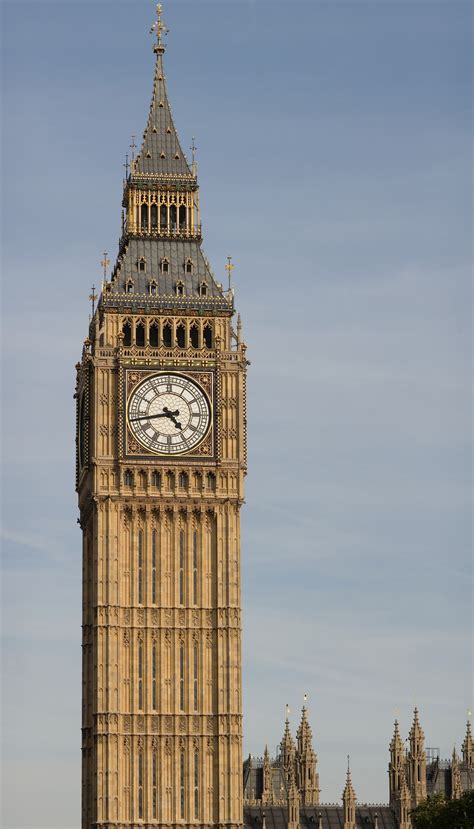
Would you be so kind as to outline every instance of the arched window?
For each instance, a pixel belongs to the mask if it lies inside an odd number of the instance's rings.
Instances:
[[[212,330],[210,325],[206,325],[204,328],[203,332],[203,336],[204,344],[206,348],[210,349],[213,347],[213,343]]]
[[[134,289],[134,283],[132,279],[129,279],[125,284],[125,292],[128,293],[133,293]]]
[[[195,606],[198,602],[198,533],[196,529],[194,529],[193,534],[193,592],[192,601]]]
[[[184,286],[183,282],[179,281],[176,284],[175,288],[176,292],[176,295],[181,296],[185,295],[184,294]]]
[[[160,229],[162,230],[166,230],[167,228],[167,208],[166,204],[161,204],[160,209]]]
[[[182,712],[184,709],[185,685],[185,666],[184,645],[181,643],[179,651],[179,675],[180,679],[179,686],[179,707]]]
[[[177,343],[178,347],[183,348],[185,347],[185,328],[183,324],[179,324],[177,327],[176,331],[176,335]]]
[[[188,475],[186,472],[182,471],[179,474],[179,486],[182,488],[187,488],[188,484]]]
[[[175,482],[175,476],[173,472],[168,470],[167,475],[167,484],[169,492],[174,490]]]
[[[169,271],[169,260],[166,258],[162,258],[160,262],[160,268],[162,273],[168,273]]]
[[[208,287],[206,282],[204,281],[200,283],[199,290],[199,295],[202,296],[207,296],[208,291]]]
[[[177,228],[177,209],[176,205],[171,205],[170,208],[170,220],[171,228],[174,232]]]
[[[179,226],[181,230],[185,229],[186,227],[186,206],[182,205],[179,208]]]
[[[215,492],[216,488],[216,478],[214,473],[210,472],[207,475],[207,489],[212,492]]]
[[[198,685],[199,663],[199,653],[198,644],[196,643],[194,644],[193,661],[193,699],[194,711],[198,711]]]
[[[193,272],[193,263],[192,259],[188,258],[185,263],[185,272],[189,274]]]
[[[157,294],[157,284],[155,280],[153,280],[149,282],[148,291],[149,289],[149,294],[153,296]]]
[[[153,471],[152,473],[151,480],[152,486],[159,488],[161,485],[161,473],[158,471]]]
[[[124,473],[124,482],[125,486],[129,486],[129,487],[133,486],[133,472],[130,470],[126,470]]]
[[[159,331],[157,323],[152,323],[149,329],[149,341],[151,347],[157,347],[159,343]]]
[[[138,757],[138,818],[143,821],[143,815],[144,811],[143,804],[143,788],[144,784],[143,753],[144,752],[140,751]]]
[[[132,331],[130,323],[124,323],[122,328],[123,338],[123,345],[129,347],[127,346],[131,346],[132,340]]]
[[[156,604],[157,594],[157,530],[154,528],[152,531],[151,547],[152,559],[151,585],[152,591],[152,604]]]
[[[140,222],[141,230],[144,231],[148,230],[148,205],[144,204],[141,205]]]
[[[185,818],[185,755],[183,750],[180,757],[180,816],[183,821]]]
[[[199,347],[199,332],[198,327],[196,324],[192,324],[190,328],[190,339],[191,345],[194,349]]]
[[[137,592],[138,604],[143,604],[143,592],[144,574],[143,570],[144,562],[143,539],[143,531],[141,528],[138,533],[138,556],[137,579]]]
[[[166,323],[163,327],[163,345],[166,347],[171,347],[172,343],[172,329],[170,324]]]
[[[185,532],[182,528],[179,535],[179,604],[182,605],[184,604],[185,583],[185,555],[186,551],[185,546],[186,541]]]
[[[199,819],[199,755],[198,751],[195,751],[194,756],[194,819],[197,820]]]
[[[138,261],[138,271],[141,272],[145,272],[146,270],[146,261],[144,257],[141,257]]]
[[[152,709],[157,711],[157,648],[154,642],[152,649]]]
[[[201,492],[202,488],[202,476],[200,472],[195,472],[194,475],[194,485],[195,489],[199,492]]]
[[[154,752],[152,762],[152,816],[154,820],[157,820],[158,814],[158,757],[156,752]]]
[[[150,212],[151,220],[151,226],[152,230],[156,230],[158,226],[158,208],[156,204],[152,204]]]
[[[145,345],[145,327],[142,322],[136,325],[135,337],[136,341],[136,345],[142,347]]]
[[[143,711],[143,644],[139,642],[138,651],[138,709]]]

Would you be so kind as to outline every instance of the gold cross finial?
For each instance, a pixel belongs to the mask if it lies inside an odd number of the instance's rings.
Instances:
[[[227,265],[225,265],[225,269],[227,270],[228,274],[228,288],[230,292],[231,286],[231,278],[232,270],[233,270],[235,266],[232,262],[232,257],[228,255],[227,260]]]
[[[159,2],[156,7],[157,19],[152,26],[149,33],[155,32],[157,40],[155,47],[155,51],[161,51],[165,48],[162,42],[162,35],[167,34],[169,30],[162,21],[162,6]]]
[[[107,269],[110,264],[110,260],[108,260],[106,251],[104,251],[103,254],[103,258],[100,263],[103,269],[104,275],[104,279],[106,279],[107,273]]]

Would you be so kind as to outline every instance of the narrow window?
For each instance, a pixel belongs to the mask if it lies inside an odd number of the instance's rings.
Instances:
[[[145,328],[143,324],[144,323],[138,323],[136,327],[136,345],[142,347],[145,345]]]
[[[184,604],[184,583],[185,561],[185,531],[180,529],[179,544],[179,604],[182,605]]]
[[[156,604],[156,600],[157,574],[157,530],[153,528],[152,533],[152,604]]]
[[[152,474],[152,486],[159,488],[161,485],[161,473],[155,470]]]
[[[188,259],[185,264],[185,272],[189,274],[192,273],[193,269],[193,263],[191,259]]]
[[[162,259],[160,264],[161,272],[164,273],[168,273],[169,271],[169,263],[168,259],[164,258],[165,259]]]
[[[156,204],[151,205],[151,226],[152,230],[156,230],[158,226],[158,208]]]
[[[206,348],[212,348],[212,330],[210,326],[206,325],[204,328],[203,335],[204,343]]]
[[[151,347],[158,347],[159,339],[159,331],[157,323],[152,323],[149,330],[149,339]],[[155,285],[155,294],[156,292],[156,283]]]
[[[152,709],[157,711],[157,651],[156,644],[153,644],[152,653]]]
[[[143,711],[143,646],[141,642],[138,647],[138,709]]]
[[[177,326],[176,333],[177,343],[178,347],[183,348],[185,347],[185,329],[184,325],[180,324]]]
[[[141,230],[145,232],[148,228],[148,205],[142,203],[141,208]]]
[[[201,296],[207,296],[207,284],[204,282],[202,282],[199,287],[199,292]]]
[[[162,230],[166,230],[168,222],[167,221],[167,207],[164,203],[160,207],[160,227]]]
[[[185,818],[185,756],[184,752],[181,752],[180,761],[180,816],[183,821]]]
[[[152,816],[154,820],[157,820],[157,805],[158,775],[158,759],[157,754],[158,753],[154,752],[152,762]]]
[[[184,294],[184,286],[182,282],[178,282],[177,284],[176,282],[176,294],[179,296],[183,296]]]
[[[163,345],[166,347],[171,347],[172,343],[172,332],[171,325],[167,323],[163,327]]]
[[[174,489],[175,481],[175,477],[173,472],[169,471],[167,473],[167,481],[168,491],[172,492]]]
[[[193,680],[193,697],[194,711],[198,711],[198,675],[199,661],[198,646],[197,642],[194,646],[194,663],[193,667],[194,671]]]
[[[179,208],[179,226],[181,230],[185,229],[186,227],[186,206],[182,204]]]
[[[133,486],[133,474],[130,470],[126,470],[124,474],[124,484],[129,487]]]
[[[138,268],[139,272],[145,272],[146,270],[146,261],[142,256],[138,262]]]
[[[153,296],[155,296],[157,293],[157,284],[154,280],[149,283],[149,294]]]
[[[214,474],[215,473],[209,472],[207,475],[207,487],[209,491],[214,492],[215,492],[216,488],[216,478]]]
[[[181,644],[180,649],[179,662],[180,680],[180,684],[179,691],[180,701],[179,706],[181,711],[184,711],[184,683],[185,679],[184,674],[184,646],[185,645]]]
[[[193,603],[195,606],[198,602],[198,533],[196,529],[193,532]]]
[[[127,281],[125,286],[126,292],[127,293],[133,293],[134,288],[134,284],[132,280],[131,279]]]
[[[171,205],[170,208],[170,221],[171,227],[173,231],[176,231],[177,227],[177,209],[176,205]]]
[[[137,572],[138,580],[138,603],[143,604],[143,541],[143,530],[140,529],[138,533],[138,574]]]
[[[197,820],[199,819],[199,753],[196,751],[194,755],[194,819]]]
[[[127,347],[131,346],[132,340],[132,331],[130,323],[126,322],[123,326],[122,330],[123,334],[123,344]]]
[[[138,815],[139,819],[143,820],[143,752],[140,751],[138,758]]]
[[[191,345],[192,347],[197,349],[199,346],[199,334],[197,325],[193,324],[190,328],[190,339]]]
[[[187,488],[188,484],[188,475],[186,472],[182,471],[179,474],[179,486],[182,488]]]

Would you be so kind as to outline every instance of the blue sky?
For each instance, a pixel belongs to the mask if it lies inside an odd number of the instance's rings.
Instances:
[[[236,293],[249,349],[249,472],[243,520],[243,562],[245,751],[259,754],[280,741],[286,702],[295,729],[305,691],[308,695],[324,801],[340,799],[347,756],[350,752],[355,790],[361,801],[387,800],[387,747],[396,711],[405,735],[417,703],[428,743],[449,757],[454,741],[459,748],[472,698],[472,563],[470,427],[471,325],[471,3],[456,0],[412,2],[230,0],[191,2],[166,3],[168,92],[184,149],[196,135],[206,252],[219,279],[229,252],[234,256]],[[4,827],[78,827],[79,821],[81,544],[74,488],[74,370],[87,329],[90,285],[100,283],[102,250],[116,256],[124,156],[132,134],[142,135],[152,86],[153,56],[148,31],[154,15],[153,2],[3,2],[3,356],[3,599]]]

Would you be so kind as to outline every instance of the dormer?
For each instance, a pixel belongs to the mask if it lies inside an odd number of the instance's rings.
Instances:
[[[176,283],[175,287],[176,295],[179,296],[184,296],[185,291],[184,288],[184,284],[181,280]]]
[[[165,257],[160,260],[160,269],[161,273],[169,273],[169,260]]]
[[[133,293],[134,291],[134,282],[130,277],[125,283],[125,292],[129,294]]]
[[[148,293],[154,297],[157,293],[157,284],[156,280],[153,279],[148,282]]]

